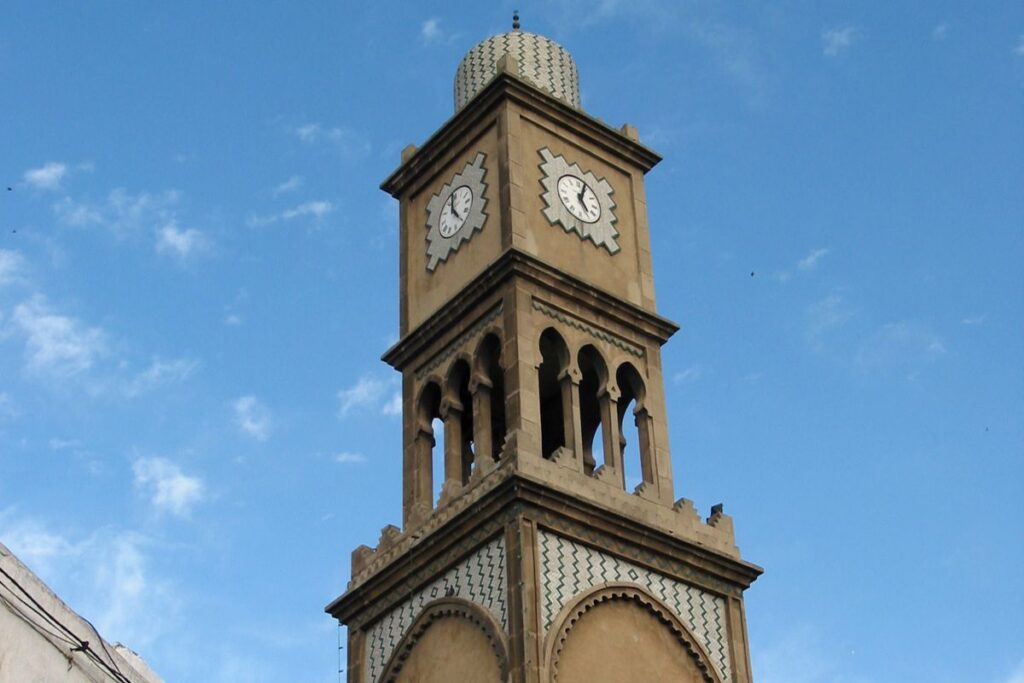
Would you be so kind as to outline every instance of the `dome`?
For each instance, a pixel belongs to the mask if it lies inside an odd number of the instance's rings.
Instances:
[[[496,75],[498,60],[505,55],[511,55],[518,63],[519,76],[556,98],[575,108],[580,108],[579,82],[576,65],[569,53],[561,46],[545,37],[536,34],[515,30],[511,32],[493,36],[481,42],[468,51],[461,61],[456,72],[454,87],[455,111],[461,110]]]

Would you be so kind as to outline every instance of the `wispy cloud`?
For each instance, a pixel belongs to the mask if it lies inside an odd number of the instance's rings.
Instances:
[[[982,325],[985,321],[987,316],[983,314],[983,315],[970,316],[966,317],[961,320],[961,324],[969,326],[973,326]]]
[[[799,272],[809,272],[817,270],[819,263],[831,250],[827,248],[815,248],[810,251],[807,256],[797,261],[795,265],[795,270]],[[792,280],[794,267],[791,267],[784,270],[773,273],[772,277],[778,281],[784,283]]]
[[[446,30],[442,27],[440,18],[433,17],[424,21],[421,25],[420,34],[420,38],[423,44],[427,45],[448,44],[452,43],[458,38],[458,34]]]
[[[0,249],[0,285],[19,283],[25,281],[26,269],[26,263],[24,258],[19,252],[11,250]]]
[[[424,42],[428,44],[438,42],[443,38],[443,32],[441,31],[439,18],[434,17],[423,22],[420,34]]]
[[[942,22],[933,27],[931,34],[932,39],[937,42],[941,42],[947,37],[950,26],[947,22]]]
[[[1024,659],[1022,659],[1011,673],[1005,679],[1001,679],[1001,683],[1024,683]]]
[[[11,316],[11,322],[14,328],[23,335],[25,340],[26,368],[30,373],[60,378],[68,378],[79,374],[91,368],[96,360],[106,352],[107,342],[106,335],[101,328],[85,326],[75,319],[52,311],[43,295],[37,295],[16,306]]]
[[[823,54],[828,57],[835,57],[848,50],[852,47],[859,33],[856,27],[848,25],[842,27],[823,30],[821,36]]]
[[[799,261],[797,265],[799,270],[808,271],[816,269],[820,260],[831,251],[827,248],[817,248],[819,249],[814,249],[804,258]]]
[[[32,518],[16,515],[13,509],[0,512],[0,538],[18,557],[80,612],[89,615],[105,638],[129,642],[140,648],[150,645],[171,629],[182,606],[180,594],[170,579],[159,575],[152,557],[154,542],[139,533],[104,527],[81,539],[72,539]],[[161,614],[161,619],[153,620],[151,614]]]
[[[304,217],[311,217],[315,223],[321,222],[324,217],[333,211],[335,207],[330,201],[318,200],[303,203],[292,208],[274,214],[262,216],[250,216],[247,222],[251,226],[261,226],[270,225],[282,221],[290,221]]]
[[[56,190],[60,189],[62,180],[66,177],[68,170],[67,164],[60,162],[47,162],[43,166],[27,170],[23,175],[23,179],[24,183],[33,188],[39,190]]]
[[[154,358],[150,366],[132,377],[123,384],[122,391],[129,398],[135,397],[163,385],[180,382],[189,378],[199,368],[199,361],[191,359],[178,359],[166,360],[158,358]]]
[[[841,655],[838,647],[830,644],[818,635],[816,629],[800,628],[778,637],[766,647],[752,652],[753,669],[757,671],[759,683],[819,683],[826,681],[833,683],[871,683],[871,679],[843,671]]]
[[[1018,38],[1017,43],[1012,50],[1013,54],[1020,57],[1024,57],[1024,34],[1021,34]]]
[[[853,315],[839,295],[830,295],[808,306],[806,316],[805,337],[813,350],[822,350],[825,336],[845,324]]]
[[[209,251],[211,245],[210,241],[205,234],[194,228],[180,229],[175,222],[171,222],[158,229],[155,248],[158,253],[171,255],[180,259],[185,259]]]
[[[0,421],[8,420],[17,417],[20,413],[14,400],[8,392],[0,392]]]
[[[248,395],[238,398],[233,404],[236,424],[243,433],[259,441],[264,441],[269,437],[271,426],[270,411],[255,396]]]
[[[369,140],[364,136],[348,128],[338,126],[332,127],[326,127],[318,123],[312,122],[291,129],[292,133],[303,143],[312,146],[322,146],[334,148],[345,158],[356,158],[364,156],[370,152],[371,146]]]
[[[303,185],[303,178],[297,175],[293,175],[287,180],[276,186],[273,190],[273,195],[275,196],[294,191]]]
[[[205,487],[201,478],[185,475],[177,464],[165,458],[159,457],[149,457],[136,459],[132,466],[135,486],[147,496],[156,510],[160,512],[167,512],[179,517],[187,517],[195,505],[202,501]]]
[[[946,354],[947,350],[942,339],[922,323],[911,320],[903,320],[882,325],[861,344],[856,356],[857,363],[864,368],[880,368],[888,366],[901,366],[933,361]]]
[[[69,227],[84,228],[95,227],[105,229],[118,238],[123,239],[149,229],[157,231],[162,227],[174,223],[176,206],[180,198],[179,192],[173,190],[157,193],[144,192],[133,194],[122,188],[114,188],[103,202],[97,203],[76,200],[66,197],[54,205],[54,211],[60,221]]]
[[[366,458],[363,454],[354,452],[339,452],[333,456],[334,461],[341,464],[360,464],[366,462]]]
[[[696,382],[702,378],[706,372],[706,368],[701,364],[695,364],[679,372],[675,373],[673,377],[673,382],[677,384],[684,384]]]
[[[385,415],[401,415],[401,395],[397,388],[398,380],[388,380],[380,379],[369,376],[363,376],[353,386],[338,391],[339,407],[339,417],[345,417],[353,413],[366,411],[379,413]]]

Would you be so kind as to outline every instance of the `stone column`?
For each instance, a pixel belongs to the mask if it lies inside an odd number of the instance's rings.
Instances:
[[[440,411],[444,426],[444,469],[445,479],[441,489],[439,505],[447,503],[462,487],[462,477],[464,441],[462,433],[462,422],[463,406],[459,401],[451,398],[445,398],[442,402]]]
[[[576,463],[576,467],[581,473],[584,469],[583,457],[581,411],[579,389],[581,374],[574,366],[563,370],[558,379],[561,391],[563,419],[563,431],[565,447],[571,449]]]
[[[613,388],[608,388],[598,397],[601,421],[602,437],[604,449],[604,468],[606,472],[601,479],[625,488],[624,467],[622,460],[622,455],[617,402],[619,396],[618,391]]]
[[[473,420],[476,467],[485,471],[490,469],[494,465],[493,441],[492,428],[493,428],[491,404],[493,385],[487,377],[476,375],[471,381],[469,387],[473,402]]]

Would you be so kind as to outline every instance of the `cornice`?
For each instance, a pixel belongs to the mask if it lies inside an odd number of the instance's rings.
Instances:
[[[439,160],[444,158],[466,138],[468,133],[493,114],[494,110],[504,102],[513,101],[523,107],[560,123],[598,147],[642,169],[645,174],[663,158],[656,152],[600,120],[570,106],[546,93],[517,75],[503,72],[496,75],[493,80],[464,107],[452,116],[394,171],[380,185],[381,189],[400,199],[412,183]]]
[[[459,322],[466,320],[468,313],[491,298],[497,287],[510,279],[518,277],[531,281],[595,311],[626,327],[636,328],[662,345],[680,328],[677,324],[643,308],[635,305],[562,271],[539,258],[510,246],[483,272],[468,283],[439,310],[424,321],[383,354],[382,360],[398,370],[403,370],[431,343]]]

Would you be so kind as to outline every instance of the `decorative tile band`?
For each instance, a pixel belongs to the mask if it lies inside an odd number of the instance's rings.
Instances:
[[[407,600],[387,613],[368,630],[366,640],[366,683],[374,683],[382,674],[385,666],[403,637],[427,604],[437,599],[448,597],[458,597],[478,604],[492,614],[507,634],[508,627],[507,604],[506,595],[507,579],[504,536],[499,536],[462,560],[438,578],[410,595]]]
[[[710,655],[717,674],[724,681],[732,680],[726,629],[726,602],[722,598],[553,533],[540,529],[538,533],[542,595],[541,614],[544,636],[549,631],[555,618],[567,603],[595,586],[611,582],[631,583],[639,586],[669,607]]]
[[[621,349],[639,358],[643,358],[644,350],[620,338],[598,329],[569,314],[548,305],[535,298],[532,301],[532,307],[541,313]]]
[[[423,366],[416,370],[415,376],[418,381],[422,379],[446,361],[461,347],[469,340],[479,334],[486,326],[497,318],[502,311],[503,305],[499,304],[486,313],[469,328]]]

